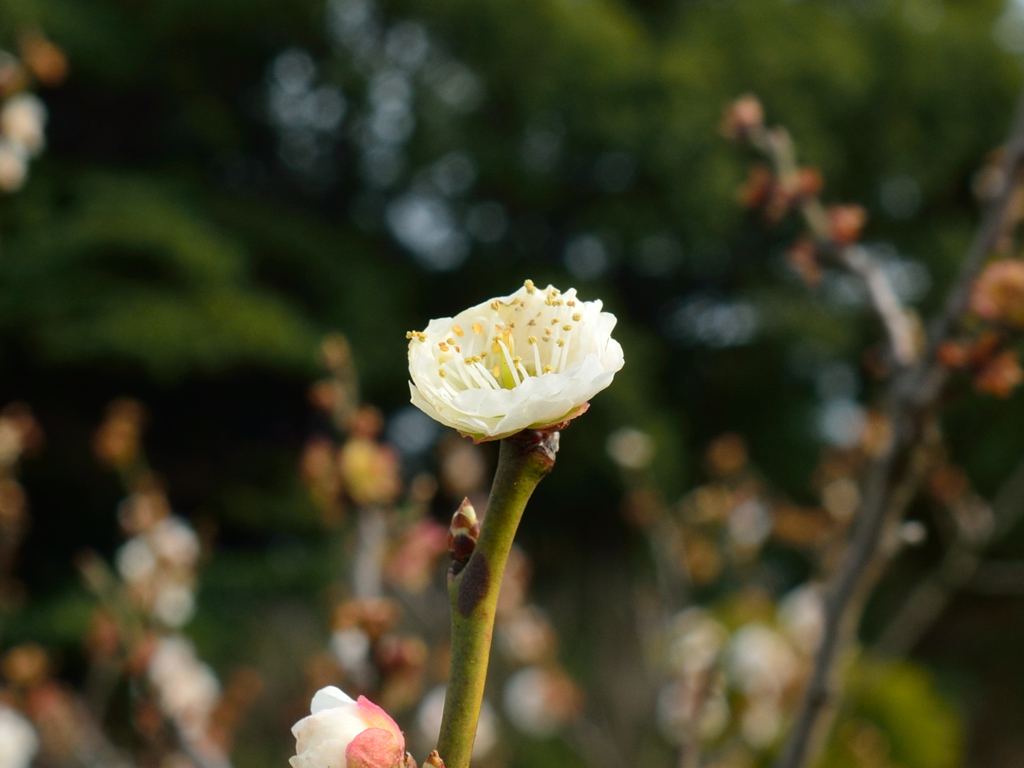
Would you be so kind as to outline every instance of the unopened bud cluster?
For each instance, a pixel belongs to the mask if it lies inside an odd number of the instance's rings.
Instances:
[[[766,127],[762,105],[753,95],[744,95],[726,107],[720,131],[726,138],[754,147],[769,160],[771,164],[757,163],[751,166],[747,179],[736,196],[743,207],[760,212],[767,224],[776,225],[792,213],[802,213],[810,230],[810,235],[798,238],[788,251],[786,257],[790,266],[809,287],[817,287],[822,280],[821,252],[848,246],[860,240],[867,218],[867,212],[859,205],[847,204],[824,207],[819,199],[824,186],[823,176],[817,168],[796,166],[793,140],[783,127]]]
[[[1024,259],[1016,257],[994,261],[986,266],[973,284],[970,296],[970,311],[982,322],[959,339],[946,341],[938,349],[938,361],[948,369],[967,371],[972,377],[975,390],[981,393],[1007,399],[1024,381],[1024,369],[1021,365],[1019,353],[1013,343],[1024,328]]]

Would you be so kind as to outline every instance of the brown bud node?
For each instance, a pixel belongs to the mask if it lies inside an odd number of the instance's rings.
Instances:
[[[468,562],[473,553],[482,528],[472,505],[466,497],[453,516],[448,535],[448,544],[449,554],[452,561],[452,575],[459,573]]]

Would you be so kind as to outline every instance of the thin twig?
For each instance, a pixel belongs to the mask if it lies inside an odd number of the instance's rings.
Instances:
[[[871,304],[886,330],[895,360],[902,366],[912,365],[916,358],[916,349],[914,327],[881,263],[870,255],[863,246],[851,245],[837,250],[836,257],[843,265],[847,271],[860,277],[864,282]]]
[[[1011,206],[1024,159],[1024,95],[1022,95],[1016,109],[1014,122],[1007,141],[999,177],[1001,186],[997,194],[993,196],[985,211],[957,278],[948,294],[942,312],[931,322],[927,359],[933,359],[938,348],[960,320],[968,305],[972,284],[984,265],[986,260],[995,249]]]
[[[888,411],[894,431],[892,446],[870,467],[862,505],[848,550],[826,593],[823,635],[815,655],[813,671],[795,723],[776,768],[800,768],[806,765],[820,752],[830,729],[841,687],[838,677],[838,666],[855,635],[866,600],[892,553],[892,548],[883,546],[885,533],[898,523],[917,490],[927,466],[926,451],[918,448],[923,430],[921,413],[915,413],[902,399],[895,398]]]
[[[818,253],[837,267],[861,279],[865,287],[872,307],[886,332],[894,360],[902,369],[910,366],[917,360],[914,327],[902,304],[888,274],[877,259],[873,258],[863,246],[840,243],[833,238],[828,212],[816,196],[806,196],[799,202],[799,210],[814,239]],[[768,130],[761,127],[751,135],[751,142],[769,158],[781,185],[792,190],[798,183],[800,171],[793,142],[788,132],[781,128]]]
[[[887,525],[898,521],[916,488],[921,461],[915,461],[915,449],[923,434],[923,422],[939,396],[946,377],[936,359],[936,351],[966,310],[971,286],[1004,226],[1016,180],[1024,158],[1024,100],[1023,96],[1004,158],[1003,187],[989,206],[942,312],[932,326],[928,348],[920,363],[893,378],[886,410],[893,432],[891,445],[869,468],[863,501],[850,545],[827,594],[823,637],[815,658],[814,670],[794,726],[777,768],[802,768],[819,754],[831,725],[836,700],[838,664],[859,623],[864,603],[886,560],[881,545]]]
[[[966,588],[982,589],[986,591],[1003,591],[1009,582],[1020,584],[1024,569],[1020,564],[982,564],[982,555],[984,550],[1011,530],[1024,514],[1024,460],[1022,460],[997,492],[991,505],[992,523],[987,529],[979,532],[968,532],[961,526],[938,566],[912,590],[878,640],[876,649],[881,654],[896,657],[909,653],[943,612],[954,594]]]

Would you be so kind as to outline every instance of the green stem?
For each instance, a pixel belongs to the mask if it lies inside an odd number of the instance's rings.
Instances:
[[[449,579],[449,592],[452,608],[452,632],[451,665],[438,745],[438,751],[447,768],[468,768],[470,762],[484,690],[498,596],[505,567],[518,525],[533,490],[553,466],[558,443],[558,433],[526,431],[501,441],[497,468],[480,535],[472,556],[462,571]]]

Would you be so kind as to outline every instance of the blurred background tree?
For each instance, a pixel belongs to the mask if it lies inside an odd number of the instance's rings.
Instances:
[[[705,477],[700,450],[724,430],[745,435],[755,463],[781,492],[805,500],[820,449],[854,441],[873,385],[858,352],[879,335],[856,288],[836,275],[810,294],[784,264],[782,239],[736,202],[749,163],[717,133],[723,104],[752,91],[799,140],[805,161],[823,170],[827,197],[861,202],[870,213],[865,237],[908,304],[931,310],[950,280],[976,223],[973,176],[1003,136],[1021,79],[1024,7],[995,0],[645,0],[631,4],[611,0],[203,0],[2,0],[0,46],[41,30],[66,52],[71,71],[61,84],[39,91],[49,111],[46,153],[33,164],[25,188],[0,200],[0,399],[30,401],[49,438],[44,454],[23,468],[35,520],[17,572],[32,600],[4,627],[4,644],[31,638],[64,652],[70,677],[91,603],[77,580],[71,558],[85,546],[109,555],[117,544],[117,482],[97,468],[87,448],[105,403],[126,393],[150,405],[149,455],[167,478],[173,504],[216,540],[219,554],[207,565],[193,634],[209,661],[273,667],[285,692],[299,662],[269,660],[301,629],[321,646],[314,602],[329,582],[329,556],[295,473],[298,451],[317,421],[305,403],[321,336],[339,330],[350,339],[365,398],[387,412],[387,434],[413,469],[429,464],[438,429],[406,404],[404,331],[522,283],[573,285],[617,314],[628,364],[612,389],[564,436],[562,458],[524,522],[523,541],[536,562],[540,602],[559,607],[557,624],[587,690],[613,695],[620,681],[590,679],[587,671],[615,649],[615,622],[631,622],[632,574],[643,547],[618,514],[619,482],[603,446],[608,432],[628,424],[654,435],[658,483],[676,497]],[[963,713],[970,765],[1017,765],[1024,703],[1020,596],[974,596],[957,600],[918,651]],[[984,493],[994,489],[1024,451],[1022,398],[997,403],[968,394],[948,416],[946,427],[955,456]],[[906,581],[931,566],[939,550],[927,544],[902,559],[868,615],[885,614]],[[252,765],[278,761],[288,739],[252,734]],[[763,578],[780,588],[805,578],[807,563],[783,558]],[[1021,552],[1019,535],[1004,542],[1007,557]]]

